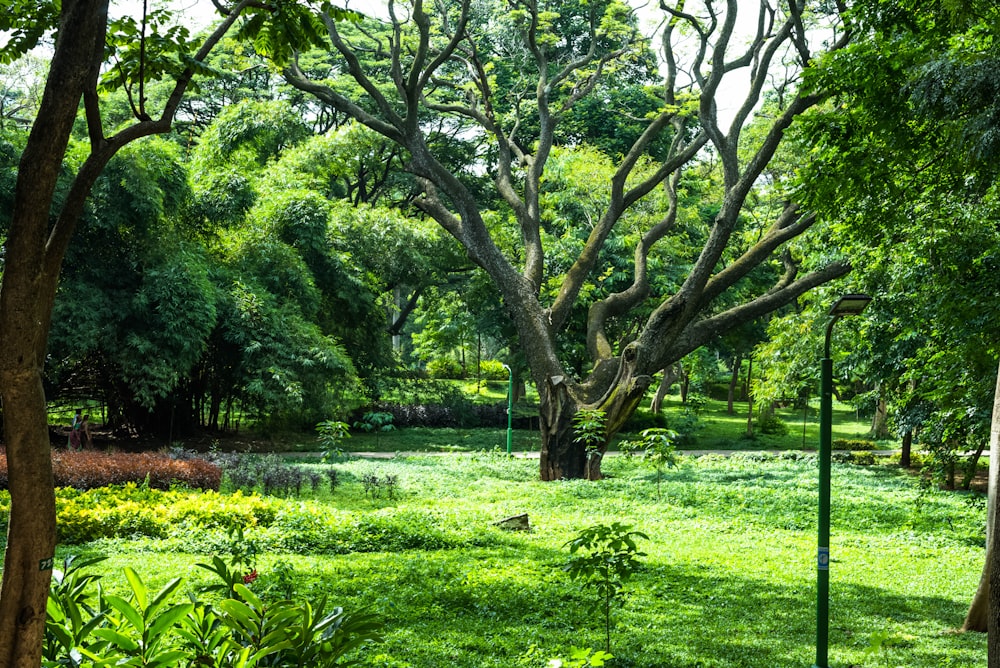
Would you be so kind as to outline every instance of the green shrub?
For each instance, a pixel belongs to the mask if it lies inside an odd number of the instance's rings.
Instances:
[[[759,414],[755,420],[756,428],[760,433],[768,435],[783,436],[788,434],[789,430],[787,423],[771,411],[764,411]]]
[[[837,450],[832,453],[832,460],[839,463],[844,463],[868,466],[876,464],[877,459],[873,452],[869,451],[847,451]]]
[[[162,538],[189,530],[227,529],[236,526],[246,527],[269,526],[274,523],[280,505],[277,501],[240,493],[225,496],[213,491],[198,493],[179,490],[165,491],[141,487],[133,484],[83,491],[60,487],[56,492],[57,530],[59,541],[64,544],[79,544],[104,538],[137,537]],[[0,503],[0,517],[5,523],[9,510],[8,503]]]
[[[458,361],[450,357],[434,358],[427,365],[427,372],[430,377],[434,379],[461,379],[465,377],[464,369]]]
[[[874,455],[871,451],[859,451],[855,450],[850,452],[851,458],[851,463],[862,465],[873,465],[876,463],[876,459]]]
[[[832,442],[832,449],[837,450],[864,451],[874,450],[876,447],[876,443],[870,440],[858,439],[834,439]]]
[[[663,412],[656,414],[652,413],[647,410],[637,410],[627,421],[622,431],[627,432],[640,432],[647,429],[656,428],[665,428],[668,423],[668,419]]]
[[[479,367],[479,373],[482,378],[486,380],[491,380],[504,381],[508,380],[508,372],[503,363],[498,360],[491,360],[480,360]]]
[[[43,648],[43,668],[86,665],[171,666],[220,666],[246,668],[269,666],[340,666],[342,657],[381,639],[382,622],[367,612],[346,613],[342,608],[328,609],[325,597],[317,601],[264,600],[249,587],[257,578],[256,570],[223,586],[232,595],[210,606],[195,596],[182,603],[171,602],[183,582],[177,577],[157,592],[149,589],[138,574],[130,568],[123,569],[131,593],[125,597],[91,591],[98,577],[81,573],[79,569],[97,562],[100,558],[74,564],[71,556],[53,574]],[[224,565],[221,569],[208,568],[225,578],[233,579],[232,570]]]

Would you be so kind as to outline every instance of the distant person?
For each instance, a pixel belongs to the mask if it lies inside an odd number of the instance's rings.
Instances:
[[[92,449],[92,439],[90,431],[90,421],[89,415],[84,415],[81,424],[81,430],[83,437],[83,442],[86,449]]]
[[[68,447],[69,450],[81,450],[81,431],[83,423],[82,409],[77,409],[74,415],[69,436]]]
[[[73,416],[73,424],[70,425],[69,430],[69,441],[66,445],[66,448],[70,450],[80,450],[80,431],[83,427],[83,408],[77,408],[76,412]]]

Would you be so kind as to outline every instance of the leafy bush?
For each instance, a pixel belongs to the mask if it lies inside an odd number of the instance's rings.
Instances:
[[[755,420],[756,428],[760,433],[770,435],[783,436],[788,434],[789,430],[787,423],[779,417],[772,411],[762,411]]]
[[[863,451],[874,450],[876,445],[873,441],[858,439],[836,439],[832,441],[832,449],[837,450]]]
[[[442,357],[433,359],[427,363],[427,372],[430,377],[436,379],[461,379],[465,377],[464,370],[461,364],[455,359],[448,357]]]
[[[485,405],[474,402],[455,384],[449,381],[414,377],[382,377],[378,383],[378,399],[365,408],[366,412],[384,412],[393,415],[393,424],[400,428],[411,427],[434,427],[471,428],[506,423],[506,401],[490,405]],[[353,419],[362,420],[364,415],[358,412]]]
[[[293,502],[237,492],[231,495],[211,491],[199,493],[185,490],[159,490],[130,484],[87,491],[59,488],[56,495],[58,541],[64,545],[86,543],[102,539],[135,538],[170,539],[186,550],[231,550],[233,530],[237,530],[260,549],[305,553],[336,553],[395,551],[411,549],[438,550],[495,544],[503,535],[476,525],[465,525],[428,511],[400,511],[390,508],[374,512],[337,511],[312,502]],[[5,493],[0,496],[0,526],[9,520],[10,497]]]
[[[479,365],[479,372],[481,377],[486,380],[508,380],[508,372],[501,361],[489,359],[491,360],[482,360]]]
[[[265,495],[282,496],[301,496],[306,485],[315,493],[319,491],[324,476],[315,469],[289,464],[281,456],[229,453],[213,457],[222,469],[225,482],[230,488],[248,493],[259,492]],[[337,484],[337,474],[327,469],[326,477],[332,493]]]
[[[659,413],[653,413],[646,410],[638,410],[628,419],[622,431],[629,432],[639,432],[646,429],[657,428],[665,428],[668,423],[668,418],[663,412]]]
[[[99,558],[75,564],[72,556],[64,561],[63,571],[54,571],[49,598],[42,666],[48,668],[85,665],[172,666],[202,666],[244,668],[271,666],[310,666],[318,668],[335,668],[344,656],[381,639],[382,622],[367,612],[348,613],[339,607],[328,611],[325,597],[317,601],[264,600],[248,587],[257,578],[243,577],[232,586],[230,596],[212,605],[192,596],[189,602],[175,603],[171,601],[183,582],[180,578],[172,579],[159,592],[151,591],[132,568],[123,569],[131,593],[125,597],[90,591],[99,577],[82,573],[80,569],[97,562]]]
[[[144,536],[154,538],[162,538],[192,528],[201,530],[245,526],[267,526],[273,523],[278,512],[278,503],[255,496],[245,496],[239,492],[231,496],[210,492],[198,494],[184,491],[164,491],[140,487],[132,483],[126,485],[85,491],[63,488],[57,489],[56,500],[58,540],[64,544],[78,544],[105,538]],[[9,502],[0,504],[0,517],[5,523],[9,512]]]

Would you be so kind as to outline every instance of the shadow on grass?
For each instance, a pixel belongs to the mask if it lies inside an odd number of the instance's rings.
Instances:
[[[389,638],[380,651],[388,660],[382,665],[484,667],[519,665],[544,667],[546,659],[568,651],[571,646],[603,648],[602,616],[593,610],[591,592],[567,580],[561,569],[567,554],[548,548],[524,546],[517,549],[463,551],[462,555],[433,553],[381,554],[335,567],[335,572],[345,567],[368,592],[380,592],[379,606],[389,622]],[[629,602],[613,614],[612,651],[616,668],[798,668],[809,665],[815,656],[815,581],[782,582],[780,573],[770,580],[738,575],[730,569],[739,567],[738,555],[730,566],[651,564],[629,584]],[[903,595],[882,588],[836,583],[832,598],[830,653],[838,665],[861,664],[870,633],[887,628],[906,640],[890,649],[909,668],[982,665],[985,660],[985,637],[947,634],[964,616],[964,603],[937,596]]]

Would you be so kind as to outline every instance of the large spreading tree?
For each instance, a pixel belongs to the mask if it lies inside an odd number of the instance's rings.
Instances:
[[[324,16],[328,44],[337,59],[319,67],[315,58],[287,61],[286,78],[297,87],[400,145],[421,190],[414,204],[456,238],[497,287],[516,326],[520,344],[540,396],[541,478],[599,477],[600,460],[574,439],[571,419],[581,409],[602,411],[608,438],[630,417],[657,373],[717,336],[791,302],[811,288],[848,273],[849,263],[833,255],[817,260],[791,243],[816,225],[817,216],[799,206],[783,175],[768,167],[796,119],[826,99],[826,92],[804,85],[817,45],[827,51],[844,47],[850,34],[828,2],[761,2],[752,12],[746,2],[663,2],[655,57],[635,15],[621,2],[447,1],[388,3],[388,19],[344,27]],[[549,172],[556,149],[581,150],[601,129],[580,130],[587,116],[617,127],[615,141],[595,141],[613,163],[609,178],[594,186],[568,223],[579,235],[567,262],[562,221],[550,203]],[[718,179],[718,198],[711,207],[696,207],[687,198],[691,184],[709,168]],[[478,164],[457,168],[448,161],[442,135],[478,144]],[[698,214],[704,215],[699,248],[689,257],[669,250]],[[588,357],[578,376],[561,353],[572,336]],[[745,94],[726,116],[720,110],[739,74],[746,80]],[[624,257],[630,277],[608,289],[604,280]],[[750,290],[746,279],[762,267],[771,273],[767,288]],[[751,200],[769,202],[765,216],[744,214]],[[488,193],[473,188],[482,172],[494,177]],[[660,280],[679,267],[684,271],[679,283]]]

